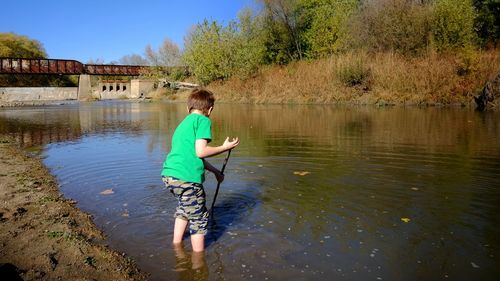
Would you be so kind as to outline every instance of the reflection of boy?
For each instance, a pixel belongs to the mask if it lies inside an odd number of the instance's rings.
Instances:
[[[235,138],[230,141],[228,137],[221,146],[213,147],[207,145],[211,140],[211,121],[209,117],[213,109],[215,98],[211,92],[203,89],[194,89],[188,99],[188,110],[189,114],[177,127],[172,137],[172,146],[163,166],[162,177],[164,182],[179,202],[175,214],[175,219],[173,243],[177,244],[182,242],[183,235],[188,223],[190,232],[193,251],[198,252],[204,250],[204,236],[207,232],[208,214],[205,204],[205,192],[203,186],[205,169],[211,171],[216,177],[218,182],[222,182],[224,177],[220,171],[207,162],[204,158],[216,155],[236,147],[239,143],[239,139]]]
[[[209,272],[205,257],[205,252],[193,252],[191,255],[191,259],[189,259],[189,255],[185,253],[183,246],[180,244],[174,244],[174,250],[176,258],[176,262],[175,271],[180,273],[179,280],[209,280]]]

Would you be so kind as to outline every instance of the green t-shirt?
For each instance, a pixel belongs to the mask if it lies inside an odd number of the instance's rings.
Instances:
[[[166,159],[163,165],[162,176],[170,176],[185,181],[202,184],[205,180],[204,173],[204,165],[202,159],[197,157],[195,149],[195,141],[198,139],[206,139],[209,143],[211,140],[211,120],[206,116],[194,113],[191,113],[179,124],[174,133],[172,139],[172,145],[171,150]]]

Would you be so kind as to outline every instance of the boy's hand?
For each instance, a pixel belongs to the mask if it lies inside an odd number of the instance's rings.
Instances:
[[[235,147],[239,144],[239,137],[233,138],[230,142],[229,137],[227,137],[223,144],[223,148],[224,146],[225,150],[228,150],[233,149]]]
[[[218,183],[221,183],[224,179],[224,175],[219,171],[215,172],[214,173],[214,174],[216,178]]]

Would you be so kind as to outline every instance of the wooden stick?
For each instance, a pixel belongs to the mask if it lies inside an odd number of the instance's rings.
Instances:
[[[220,185],[220,182],[218,182],[216,190],[213,201],[212,202],[211,208],[211,212],[213,212],[213,209],[215,204],[219,189]],[[221,174],[224,174],[224,171],[226,166],[231,153],[231,150],[229,150],[227,155],[225,159],[221,170]]]

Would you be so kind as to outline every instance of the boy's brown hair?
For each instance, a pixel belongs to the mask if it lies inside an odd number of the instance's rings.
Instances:
[[[214,94],[211,92],[205,89],[201,88],[197,88],[192,91],[188,98],[188,103],[187,101],[189,113],[190,112],[196,109],[201,111],[205,114],[208,114],[208,110],[212,107],[213,107],[215,100]]]

